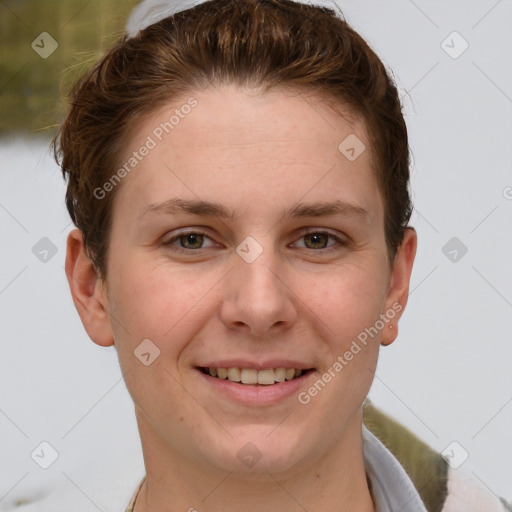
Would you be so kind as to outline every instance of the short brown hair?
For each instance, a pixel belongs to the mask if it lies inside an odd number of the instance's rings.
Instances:
[[[108,246],[115,190],[100,200],[93,192],[110,178],[119,164],[119,156],[137,122],[161,105],[183,94],[212,85],[231,83],[264,91],[274,88],[308,89],[356,110],[364,119],[370,140],[374,170],[384,204],[384,227],[389,257],[392,263],[410,218],[412,207],[409,192],[409,151],[407,131],[396,86],[379,58],[359,34],[352,29],[334,10],[288,0],[209,0],[190,9],[176,13],[140,31],[133,37],[125,36],[72,88],[68,113],[53,142],[54,154],[67,181],[66,204],[73,222],[82,231],[88,253],[102,277],[106,277]]]

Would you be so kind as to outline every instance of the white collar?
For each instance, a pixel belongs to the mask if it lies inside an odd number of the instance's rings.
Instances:
[[[363,439],[363,449],[366,472],[371,483],[372,493],[376,508],[375,512],[391,512],[399,510],[403,512],[428,512],[410,478],[396,458],[385,446],[363,423],[362,427]]]

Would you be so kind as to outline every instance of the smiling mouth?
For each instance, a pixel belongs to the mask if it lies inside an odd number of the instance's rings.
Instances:
[[[223,380],[228,380],[231,382],[246,385],[260,385],[267,386],[297,379],[314,371],[313,369],[277,368],[258,370],[250,368],[215,368],[197,367],[201,372],[212,377]]]

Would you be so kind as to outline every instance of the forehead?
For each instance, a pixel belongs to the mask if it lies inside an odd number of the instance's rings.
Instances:
[[[234,206],[247,206],[252,198],[273,198],[281,202],[289,198],[295,201],[302,195],[309,194],[311,199],[320,199],[328,193],[338,196],[351,187],[370,205],[375,202],[376,183],[373,175],[371,151],[364,121],[347,108],[333,106],[331,102],[315,93],[293,90],[274,90],[263,94],[232,85],[191,92],[155,110],[132,130],[130,139],[121,156],[121,165],[133,157],[133,153],[145,147],[150,147],[125,179],[120,187],[128,189],[119,194],[140,210],[150,204],[177,194],[197,198],[206,199],[221,195]]]
[[[198,146],[189,136],[192,131],[206,141],[249,143],[265,137],[273,142],[276,136],[287,136],[286,144],[305,142],[310,146],[321,140],[325,147],[328,143],[336,149],[342,135],[356,134],[363,140],[367,139],[366,126],[362,117],[350,106],[335,99],[330,95],[322,95],[317,91],[306,88],[273,88],[266,92],[231,84],[210,87],[201,91],[194,90],[175,98],[144,116],[142,120],[129,127],[125,156],[149,135],[159,144],[174,146],[181,145]]]

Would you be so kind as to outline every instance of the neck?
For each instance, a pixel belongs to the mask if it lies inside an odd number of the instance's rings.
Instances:
[[[361,426],[362,418],[359,414],[351,421],[335,447],[300,468],[294,468],[282,473],[253,473],[242,475],[232,472],[221,471],[217,468],[192,461],[173,450],[158,437],[142,414],[137,414],[146,468],[146,477],[136,501],[134,512],[147,512],[151,511],[168,512],[184,511],[193,512],[233,512],[241,510],[245,512],[258,512],[264,509],[293,512],[299,509],[314,512],[375,512],[364,468]]]

